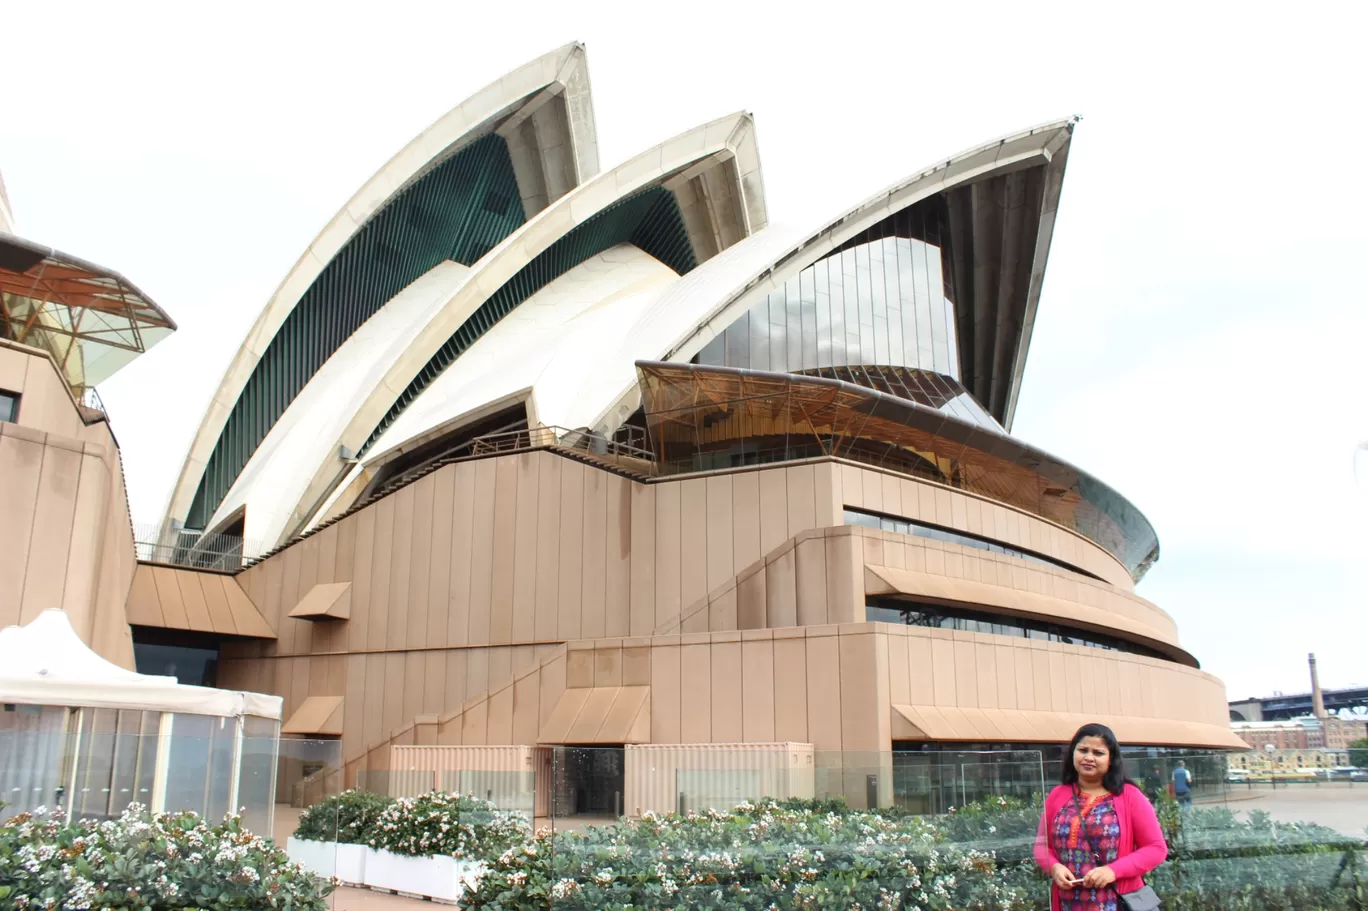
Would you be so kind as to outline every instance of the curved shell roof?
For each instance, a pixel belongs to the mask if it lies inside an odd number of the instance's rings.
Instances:
[[[364,455],[405,443],[388,431],[457,358],[478,356],[476,347],[499,343],[484,336],[539,289],[577,265],[582,258],[625,242],[648,250],[672,277],[690,270],[698,262],[764,225],[763,186],[752,118],[738,113],[709,122],[667,141],[590,180],[547,206],[463,271],[458,263],[442,262],[397,294],[337,349],[295,397],[250,456],[205,524],[220,528],[246,509],[245,537],[275,543],[303,529],[336,490],[349,488],[347,453]],[[419,434],[432,429],[421,421],[440,424],[460,415],[459,400],[441,401],[449,381],[436,388],[419,413],[429,417],[404,421]],[[698,181],[732,186],[736,195],[700,195],[690,190]]]
[[[491,243],[507,235],[490,209],[502,209],[502,224],[513,226],[598,172],[598,156],[586,56],[582,45],[570,43],[504,75],[444,115],[400,151],[357,191],[306,249],[269,300],[230,365],[203,418],[171,496],[167,515],[175,522],[205,523],[263,438],[312,375],[391,293],[366,307],[363,302],[318,301],[329,315],[286,336],[307,315],[301,305],[328,294],[319,282],[333,276],[336,285],[353,287],[366,267],[422,273],[445,257],[475,260]],[[453,211],[451,199],[404,213],[407,224],[382,224],[381,219],[424,179],[437,191],[479,183],[471,192],[484,191]],[[392,262],[409,252],[404,242],[444,215],[456,223],[436,226],[466,249],[436,250],[432,264]],[[369,228],[377,235],[368,246],[356,243]],[[344,254],[360,249],[355,261],[347,262]],[[273,360],[273,344],[283,354]],[[452,174],[437,174],[445,165]]]

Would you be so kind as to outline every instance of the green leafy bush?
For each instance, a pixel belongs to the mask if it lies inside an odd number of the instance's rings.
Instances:
[[[1000,843],[1015,842],[1025,837],[1033,847],[1042,810],[1040,803],[1007,796],[990,796],[951,810],[948,814],[935,818],[937,827],[948,840],[959,843],[984,841]]]
[[[300,839],[351,844],[368,844],[375,833],[374,828],[381,814],[395,802],[393,798],[364,791],[349,790],[329,797],[310,807],[301,814],[294,836]]]
[[[532,833],[527,822],[521,815],[498,810],[492,803],[474,797],[434,791],[416,798],[405,798],[394,801],[378,815],[368,844],[372,847],[410,856],[447,855],[466,860],[485,860],[499,856],[514,846],[526,842]]]
[[[0,908],[75,911],[90,909],[137,909],[143,911],[286,909],[293,911],[326,911],[333,884],[305,871],[272,843],[242,828],[239,817],[229,816],[213,826],[193,812],[153,815],[134,803],[118,819],[98,822],[89,819],[71,823],[58,813],[17,814],[0,826]]]
[[[492,862],[476,888],[462,898],[462,908],[501,911],[620,909],[792,909],[910,908],[994,911],[1017,906],[1019,896],[997,878],[993,855],[946,844],[929,822],[915,818],[889,820],[880,814],[831,808],[824,812],[769,800],[739,806],[729,813],[707,812],[644,818],[580,832],[539,833],[531,842],[509,850]]]
[[[1360,768],[1368,768],[1368,738],[1361,738],[1353,741],[1349,744],[1349,761],[1350,765]]]

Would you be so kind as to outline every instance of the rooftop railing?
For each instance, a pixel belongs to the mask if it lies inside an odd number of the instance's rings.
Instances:
[[[621,458],[649,464],[655,459],[644,429],[626,425],[611,438],[583,430],[572,430],[555,426],[546,426],[495,433],[476,438],[471,444],[470,455],[484,455],[542,447],[553,447],[609,459]]]
[[[244,563],[264,551],[261,543],[236,536],[181,530],[164,533],[161,527],[152,523],[134,523],[135,547],[138,561],[229,572],[241,569]]]

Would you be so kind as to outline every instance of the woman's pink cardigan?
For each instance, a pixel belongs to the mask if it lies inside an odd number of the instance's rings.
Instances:
[[[1126,784],[1122,793],[1113,802],[1117,814],[1120,832],[1118,859],[1109,865],[1116,876],[1115,887],[1119,893],[1128,893],[1144,887],[1143,876],[1158,867],[1167,857],[1168,849],[1154,809],[1146,796],[1134,785]],[[1039,866],[1049,874],[1060,861],[1049,840],[1056,815],[1074,796],[1073,785],[1058,785],[1047,796],[1035,844],[1034,857]],[[1059,909],[1057,890],[1052,886],[1052,908]]]

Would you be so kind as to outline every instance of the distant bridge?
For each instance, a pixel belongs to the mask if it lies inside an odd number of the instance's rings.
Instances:
[[[1232,721],[1265,721],[1282,720],[1312,714],[1312,693],[1273,696],[1229,703],[1230,713]],[[1368,712],[1368,686],[1336,690],[1323,690],[1326,711],[1333,714],[1343,710]]]

